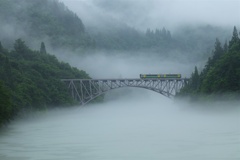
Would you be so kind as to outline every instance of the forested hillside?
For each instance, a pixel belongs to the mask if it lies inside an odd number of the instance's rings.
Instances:
[[[91,30],[89,31],[92,37],[95,39],[96,43],[96,47],[97,49],[120,50],[128,50],[132,51],[134,50],[139,51],[145,49],[149,49],[153,51],[164,50],[169,50],[170,46],[173,41],[171,38],[171,34],[170,31],[165,29],[166,28],[151,30],[152,29],[147,29],[145,33],[125,25],[120,24],[118,25],[120,26],[107,29],[108,30],[102,29],[103,30],[95,29],[99,31],[98,32]],[[169,43],[169,46],[165,45]]]
[[[184,26],[179,28],[172,31],[164,27],[160,28],[149,28],[144,31],[140,31],[134,28],[124,25],[119,24],[118,26],[113,25],[109,24],[104,28],[91,27],[87,29],[92,38],[95,40],[96,51],[103,50],[112,53],[111,51],[120,51],[123,53],[143,53],[147,55],[152,54],[156,55],[162,58],[167,58],[179,60],[195,62],[202,61],[208,58],[211,55],[209,54],[214,47],[212,45],[217,37],[219,37],[219,41],[224,42],[230,39],[229,32],[232,29],[210,26],[211,25],[193,26]]]
[[[194,72],[193,72],[188,85],[180,92],[179,96],[189,96],[193,98],[208,97],[226,99],[238,99],[239,101],[240,95],[240,41],[238,32],[236,27],[234,27],[232,38],[229,42],[222,45],[218,39],[216,39],[215,46],[212,57],[209,58],[203,70],[199,74],[199,72],[196,66]]]
[[[186,26],[182,28],[175,29],[174,33],[167,28],[164,28],[164,25],[157,28],[147,28],[144,32],[127,25],[123,22],[119,22],[102,20],[97,20],[100,24],[96,26],[91,26],[85,27],[80,17],[68,9],[63,3],[56,0],[0,0],[0,19],[1,23],[0,30],[0,39],[6,48],[11,48],[14,41],[19,38],[23,39],[30,46],[34,48],[42,41],[54,50],[66,49],[68,53],[73,52],[79,54],[86,53],[86,51],[93,50],[97,52],[100,50],[108,51],[110,53],[115,53],[111,51],[122,51],[122,53],[130,52],[150,54],[155,54],[160,56],[186,60],[188,59],[196,61],[202,60],[208,57],[208,51],[212,49],[211,43],[212,44],[217,35],[220,35],[219,40],[223,41],[227,40],[226,29],[209,26],[196,27]],[[91,54],[92,52],[87,52],[87,53]]]
[[[85,27],[80,18],[76,14],[71,11],[62,3],[57,0],[0,0],[0,19],[1,23],[0,30],[0,39],[7,47],[11,46],[12,42],[16,39],[21,38],[30,44],[35,45],[42,41],[46,42],[54,48],[66,48],[72,50],[83,50],[87,48],[94,48],[95,45],[93,40],[90,37],[85,31]]]
[[[56,57],[47,53],[44,43],[42,43],[39,51],[34,51],[28,48],[25,44],[25,42],[18,38],[14,44],[14,49],[10,51],[6,49],[0,44],[0,113],[0,125],[10,119],[16,114],[20,111],[27,110],[41,110],[53,107],[66,106],[74,104],[74,102],[67,90],[67,88],[64,83],[59,80],[62,78],[90,78],[86,72],[77,69],[72,67],[68,64],[63,62],[59,62]]]

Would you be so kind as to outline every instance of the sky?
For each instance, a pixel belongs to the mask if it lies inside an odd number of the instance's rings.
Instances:
[[[240,0],[59,0],[62,2],[71,10],[78,14],[83,21],[84,25],[100,25],[100,23],[119,22],[123,22],[134,28],[141,29],[151,28],[164,27],[172,29],[178,26],[185,25],[185,24],[192,25],[197,25],[201,24],[232,27],[235,25],[240,27]]]

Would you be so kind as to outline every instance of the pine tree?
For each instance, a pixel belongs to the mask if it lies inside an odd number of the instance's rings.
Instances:
[[[214,63],[223,55],[224,51],[221,45],[221,43],[217,37],[215,44],[215,49],[213,53],[213,62],[214,60],[213,64]]]
[[[240,43],[240,40],[238,36],[238,32],[236,28],[236,26],[234,26],[233,34],[232,38],[229,43],[229,48],[231,48],[236,44]]]
[[[229,52],[228,51],[228,45],[226,40],[225,43],[223,47],[224,54],[225,53]]]
[[[215,44],[215,48],[213,52],[213,56],[208,58],[207,65],[206,63],[205,67],[202,72],[202,76],[205,76],[208,71],[209,71],[211,67],[213,67],[218,59],[220,59],[220,57],[224,54],[224,50],[221,45],[221,43],[217,37]]]
[[[3,48],[0,40],[0,52],[3,52]]]
[[[41,42],[40,53],[46,54],[47,53],[46,50],[44,42]]]
[[[7,89],[3,83],[3,82],[0,81],[0,128],[2,124],[5,123],[11,119],[13,112],[12,103],[10,97],[10,93],[8,89]]]
[[[160,40],[161,38],[161,31],[158,29],[156,29],[155,32],[155,36],[156,40]]]
[[[167,37],[167,31],[164,26],[162,30],[162,35],[164,38],[165,40]]]
[[[14,44],[14,48],[17,53],[22,55],[26,55],[29,51],[29,48],[26,46],[24,41],[20,39],[17,39]]]
[[[200,85],[200,79],[197,67],[195,65],[195,69],[193,74],[192,72],[191,81],[191,88],[195,91],[197,91]]]

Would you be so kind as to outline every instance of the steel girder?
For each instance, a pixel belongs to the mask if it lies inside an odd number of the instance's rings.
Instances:
[[[80,104],[85,104],[97,97],[113,89],[125,87],[135,87],[142,88],[154,91],[163,95],[170,98],[174,97],[175,94],[180,91],[181,88],[185,86],[185,85],[188,81],[188,79],[184,78],[179,78],[175,79],[62,79],[61,81],[65,82],[72,97],[76,100],[80,102]]]

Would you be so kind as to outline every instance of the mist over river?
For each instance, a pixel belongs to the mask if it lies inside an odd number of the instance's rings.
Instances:
[[[191,78],[194,82],[192,93],[196,92],[197,88],[202,91],[200,81],[204,83],[204,90],[219,93],[226,91],[239,93],[239,85],[240,61],[239,46],[240,6],[240,0],[109,0],[0,0],[0,100],[1,124],[20,108],[26,109],[34,104],[33,108],[38,108],[40,104],[45,104],[51,109],[26,113],[24,111],[7,125],[0,129],[0,160],[240,160],[240,102],[223,101],[195,103],[187,100],[178,100],[170,99],[158,93],[141,88],[121,88],[107,92],[103,102],[97,102],[83,106],[62,107],[48,106],[52,104],[62,104],[68,102],[68,98],[63,98],[65,89],[61,87],[60,79],[83,77],[90,77],[94,79],[122,79],[139,78],[139,74],[181,74],[181,78]],[[223,90],[213,90],[223,88],[222,84],[226,85]]]
[[[235,160],[240,159],[240,114],[239,103],[232,104],[220,102],[213,104],[193,104],[171,100],[157,93],[143,89],[137,88],[124,88],[114,90],[107,93],[103,103],[95,104],[90,104],[83,107],[78,106],[70,108],[51,110],[44,112],[35,113],[13,122],[6,128],[0,131],[0,160],[112,160],[157,160],[161,159],[166,160]],[[137,57],[126,55],[115,55],[97,54],[80,58],[76,55],[66,56],[63,54],[57,57],[68,62],[72,65],[84,70],[94,78],[136,78],[142,73],[181,73],[184,77],[188,77],[194,67],[194,63],[183,64],[177,61],[171,62],[153,57]]]
[[[88,105],[84,107],[77,106],[69,109],[60,109],[37,113],[27,117],[15,121],[0,132],[0,159],[5,160],[97,160],[157,160],[161,159],[168,160],[235,160],[240,159],[240,110],[235,108],[239,104],[211,104],[203,106],[193,106],[189,104],[171,100],[156,93],[142,89],[120,89],[106,94],[106,102],[100,104]],[[205,109],[209,107],[213,109]],[[229,107],[233,109],[225,109]]]

